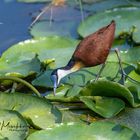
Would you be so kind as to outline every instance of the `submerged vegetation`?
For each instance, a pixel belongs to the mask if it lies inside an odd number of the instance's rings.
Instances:
[[[65,139],[70,140],[78,138],[84,140],[88,137],[89,140],[99,139],[128,140],[140,140],[140,125],[139,121],[140,113],[140,32],[140,21],[139,17],[140,13],[140,0],[135,0],[131,1],[127,0],[117,0],[58,0],[16,0],[19,2],[25,2],[27,3],[34,2],[47,4],[40,12],[32,15],[36,17],[29,28],[29,32],[32,36],[32,39],[25,40],[11,46],[4,52],[0,58],[0,116],[0,139],[19,140],[35,140],[54,139],[52,140]],[[83,69],[75,73],[69,75],[62,79],[60,85],[56,91],[56,96],[53,95],[53,84],[50,78],[51,72],[56,68],[65,66],[69,60],[80,40],[81,40],[86,36],[96,31],[105,25],[109,24],[111,20],[116,20],[116,33],[113,48],[119,48],[123,68],[127,75],[124,84],[121,84],[121,72],[118,60],[115,52],[111,51],[107,59],[105,67],[98,81],[94,82],[94,80],[101,67],[99,66]]]

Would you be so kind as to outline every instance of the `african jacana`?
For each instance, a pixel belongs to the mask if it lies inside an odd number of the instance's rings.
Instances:
[[[64,67],[58,68],[53,71],[51,75],[51,79],[53,80],[54,86],[54,94],[61,79],[67,75],[73,72],[75,72],[84,67],[90,67],[99,65],[104,63],[106,60],[112,45],[114,39],[115,27],[115,21],[112,21],[110,24],[100,29],[94,33],[84,38],[79,44],[73,54],[70,60],[66,66]]]

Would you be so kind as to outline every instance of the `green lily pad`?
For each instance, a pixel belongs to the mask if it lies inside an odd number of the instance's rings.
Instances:
[[[118,83],[105,80],[98,80],[98,81],[87,84],[87,86],[86,86],[81,90],[80,95],[85,96],[103,96],[112,97],[116,97],[127,100],[131,106],[136,107],[140,106],[140,99],[139,101],[138,97],[134,97],[132,93],[124,86]]]
[[[72,86],[68,85],[62,85],[64,86],[59,86],[61,87],[57,88],[56,92],[56,96],[54,96],[52,92],[48,95],[44,97],[47,99],[53,102],[72,102],[79,101],[79,99],[78,98],[74,96],[75,95],[75,94],[75,93],[71,93],[74,94],[74,95],[72,96],[66,94],[69,94],[69,90],[72,90]],[[77,92],[79,91],[76,91],[76,96],[77,94]],[[77,90],[77,87],[76,88]]]
[[[139,83],[132,81],[127,78],[125,82],[125,87],[126,85],[129,89],[134,95],[135,97],[135,95],[138,96],[139,100],[140,98],[140,76],[137,72],[136,74],[136,71],[131,71],[128,76],[129,76],[133,79],[139,82]]]
[[[124,125],[130,128],[137,133],[138,136],[140,136],[140,124],[139,120],[140,116],[140,108],[126,108],[125,111],[124,111],[115,117],[109,120],[110,121],[114,121],[112,122],[118,123],[122,125]]]
[[[116,0],[118,1],[114,0],[81,0],[86,4],[83,4],[83,10],[85,10],[91,12],[99,12],[104,11],[108,9],[111,9],[119,7],[133,6],[134,5],[130,2],[126,0],[121,1],[123,0]]]
[[[18,0],[16,1],[21,2],[32,3],[37,2],[51,2],[51,0]]]
[[[0,76],[6,75],[7,76],[11,76],[24,77],[28,77],[26,76],[31,75],[39,72],[40,71],[40,67],[41,63],[39,59],[38,59],[36,55],[35,57],[30,59],[31,60],[26,60],[26,58],[22,59],[18,59],[18,58],[16,59],[16,55],[13,55],[13,59],[15,59],[17,60],[10,61],[9,63],[9,59],[6,60],[1,57],[0,60],[1,69],[0,70]],[[8,58],[8,55],[7,56]]]
[[[55,60],[56,67],[58,67],[66,65],[69,60],[79,41],[66,38],[58,37],[59,36],[54,36],[52,37],[42,37],[42,38],[26,40],[22,42],[19,42],[19,43],[12,46],[7,50],[3,53],[0,59],[0,64],[1,62],[3,63],[7,62],[12,64],[16,64],[19,62],[28,60],[28,61],[33,59],[36,54],[37,54],[40,61],[52,60],[52,59]]]
[[[72,97],[77,96],[83,87],[77,86],[78,85],[73,85],[68,91],[66,95],[68,97]]]
[[[80,111],[76,110],[77,111],[63,110],[65,111],[61,111],[63,116],[62,119],[63,117],[62,122],[64,123],[68,123],[73,122],[78,123],[76,122],[82,123],[86,123],[87,116],[85,112],[83,111],[84,112]]]
[[[52,22],[51,25],[49,21],[42,21],[35,23],[35,25],[31,28],[30,32],[33,37],[38,37],[49,36],[56,35],[66,37],[72,37],[73,39],[73,31],[77,25],[77,23],[75,22],[72,21],[74,20],[69,20],[67,21],[63,22],[65,21],[58,23],[60,22]]]
[[[120,112],[120,111],[124,109],[125,105],[125,104],[121,99],[115,98],[100,97],[94,96],[96,97],[88,96],[84,96],[76,97],[82,89],[82,87],[72,86],[74,87],[66,86],[65,84],[65,86],[58,88],[56,92],[56,96],[53,96],[53,93],[45,97],[52,102],[60,102],[61,104],[61,105],[58,104],[58,108],[60,107],[60,109],[62,104],[62,108],[65,106],[64,103],[69,103],[73,102],[73,105],[68,106],[70,105],[69,104],[65,107],[68,108],[74,106],[74,104],[74,103],[82,101],[86,106],[101,116],[105,118],[110,118],[114,116]],[[81,104],[80,106],[82,107],[83,105]],[[75,105],[76,107],[76,104]]]
[[[23,140],[27,137],[28,131],[28,127],[29,127],[27,123],[24,119],[19,113],[15,111],[5,110],[0,110],[0,139],[3,140]]]
[[[139,61],[140,63],[140,56],[139,58],[140,54],[140,47],[134,47],[132,48],[124,51],[120,51],[120,55],[122,62],[122,63],[130,65],[134,65],[135,64],[136,65]],[[113,63],[117,62],[118,64],[118,59],[116,54],[117,53],[113,52],[108,56],[107,62],[115,62]]]
[[[140,14],[140,12],[139,8],[132,7],[130,8],[120,8],[113,10],[97,13],[98,14],[89,17],[83,22],[80,25],[78,29],[79,34],[84,37],[96,31],[100,28],[104,26],[109,24],[111,22],[109,21],[115,20],[116,22],[116,29],[115,36],[117,37],[124,33],[130,34],[132,29],[135,28],[132,37],[135,42],[140,42],[140,35],[139,37],[140,29],[139,25],[140,23],[140,19],[138,18]],[[98,23],[97,21],[101,21],[99,20],[102,19],[102,22]]]
[[[85,105],[98,114],[105,118],[110,118],[114,116],[119,113],[119,112],[125,108],[125,103],[120,99],[116,98],[112,98],[102,97],[98,96],[91,98],[88,96],[84,96],[80,97],[80,100],[85,103]]]
[[[53,85],[53,81],[52,83],[51,76],[52,70],[48,70],[46,71],[41,75],[32,81],[32,83],[34,86],[47,87],[51,87],[52,89]]]
[[[71,0],[66,0],[64,6],[56,6],[52,5],[47,7],[47,11],[40,17],[38,22],[34,23],[32,27],[30,29],[30,34],[34,37],[50,36],[55,35],[66,37],[76,38],[77,39],[79,37],[77,32],[77,28],[80,23],[82,19],[81,11],[76,9],[75,6],[78,5],[79,7],[79,1]],[[87,14],[84,10],[83,12],[83,13],[85,17],[88,13]],[[34,16],[38,17],[36,16],[39,16],[35,14]]]
[[[77,138],[81,140],[84,140],[88,138],[88,140],[106,139],[109,140],[113,139],[114,140],[132,140],[132,139],[135,135],[136,140],[140,139],[139,138],[133,131],[126,127],[120,125],[114,124],[116,123],[102,122],[96,122],[90,125],[91,126],[80,124],[70,124],[64,125],[54,128],[50,130],[44,130],[36,132],[30,135],[27,139],[28,140],[36,140],[40,139],[41,140],[48,139],[59,140],[57,139],[66,140],[76,140]],[[119,128],[121,129],[116,129]]]
[[[140,62],[137,63],[137,67],[136,71],[140,74]]]
[[[4,109],[15,110],[22,114],[24,118],[26,118],[29,123],[34,126],[38,128],[46,129],[47,128],[51,127],[55,125],[55,123],[61,122],[61,114],[57,108],[52,105],[52,104],[48,102],[48,100],[36,97],[23,94],[22,93],[22,97],[20,93],[5,94],[7,93],[0,93],[0,108]]]

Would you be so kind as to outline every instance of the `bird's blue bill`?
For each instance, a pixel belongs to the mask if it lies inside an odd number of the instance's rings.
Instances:
[[[53,82],[53,92],[55,96],[56,94],[57,82],[57,76],[56,75],[52,75],[51,78]]]

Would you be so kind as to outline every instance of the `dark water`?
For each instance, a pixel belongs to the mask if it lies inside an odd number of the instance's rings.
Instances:
[[[32,19],[31,13],[38,12],[38,10],[39,10],[44,7],[44,4],[30,4],[20,3],[13,0],[10,2],[6,2],[6,0],[0,0],[0,56],[4,50],[5,50],[13,44],[17,43],[18,42],[26,39],[31,38],[31,37],[28,31],[28,28],[31,23]]]

